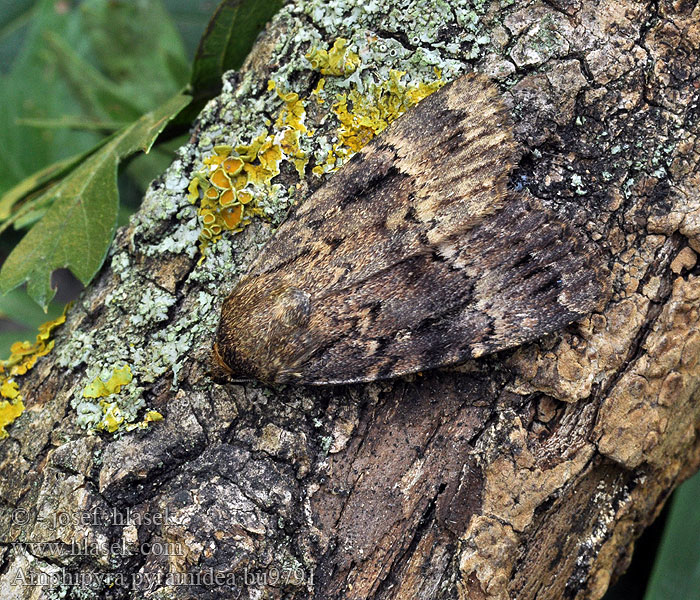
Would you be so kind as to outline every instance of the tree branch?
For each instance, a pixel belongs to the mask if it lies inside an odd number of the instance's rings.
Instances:
[[[222,95],[206,107],[173,164],[149,189],[141,209],[119,233],[104,271],[71,311],[53,350],[19,383],[27,408],[0,446],[1,548],[0,595],[10,598],[49,597],[47,579],[37,588],[20,585],[31,577],[48,576],[75,595],[74,577],[94,578],[94,598],[454,598],[525,599],[598,598],[629,561],[635,539],[653,519],[675,486],[699,467],[700,289],[695,253],[700,251],[699,151],[700,7],[684,0],[654,2],[555,0],[545,3],[420,2],[298,1],[277,15],[239,75],[228,73]],[[311,159],[302,182],[288,160],[260,202],[275,225],[291,201],[301,202],[322,181],[309,171],[323,162],[337,132],[332,93],[369,87],[392,69],[405,70],[416,81],[435,80],[434,66],[447,81],[472,68],[493,76],[510,104],[523,157],[513,178],[608,252],[615,290],[605,310],[533,344],[444,370],[384,383],[323,389],[285,388],[215,384],[207,375],[207,359],[222,300],[273,230],[258,218],[240,234],[223,236],[198,264],[196,208],[186,199],[188,182],[215,144],[249,144],[284,105],[267,80],[303,98],[309,135],[300,144]],[[165,420],[119,436],[85,433],[96,419],[81,392],[89,382],[127,363],[135,378],[115,400],[126,421],[138,422],[147,407],[162,412]],[[356,71],[326,78],[326,103],[313,99],[320,76],[303,57],[312,47],[329,48],[337,37],[347,38],[362,62]],[[100,514],[100,520],[77,521],[83,511]]]

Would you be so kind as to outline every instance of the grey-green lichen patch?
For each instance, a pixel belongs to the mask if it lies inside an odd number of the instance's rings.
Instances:
[[[533,24],[517,42],[511,51],[510,56],[518,67],[528,67],[541,65],[553,57],[568,55],[571,46],[565,33],[573,33],[573,29],[565,18],[555,20],[550,14],[543,19]]]
[[[92,428],[104,417],[105,405],[116,405],[126,424],[137,422],[149,407],[142,394],[144,386],[166,376],[176,390],[184,366],[196,356],[206,355],[216,329],[221,301],[297,198],[304,195],[313,164],[324,160],[337,141],[338,120],[332,109],[340,94],[368,93],[403,71],[402,85],[416,85],[436,80],[450,81],[469,69],[468,63],[500,49],[509,34],[504,30],[492,39],[485,24],[488,3],[462,0],[437,7],[429,0],[408,0],[393,4],[389,12],[378,2],[355,0],[315,0],[289,4],[282,9],[271,26],[278,34],[267,64],[276,66],[262,78],[253,70],[225,75],[222,93],[205,107],[199,118],[198,133],[193,142],[180,149],[174,162],[146,195],[141,210],[132,218],[123,243],[115,248],[111,257],[111,269],[120,282],[102,300],[99,325],[88,332],[76,331],[56,348],[60,366],[77,370],[80,379],[72,399],[81,427]],[[289,104],[288,93],[298,94],[305,113],[293,124],[299,130],[298,149],[308,160],[302,179],[290,163],[264,189],[257,203],[261,215],[239,234],[226,233],[207,248],[205,260],[198,263],[197,239],[202,231],[197,209],[188,198],[188,183],[217,145],[240,146],[250,144],[267,130],[277,144],[287,124],[276,121]],[[306,56],[315,48],[330,49],[339,37],[346,39],[348,51],[359,58],[355,67],[341,74],[324,76],[325,85],[314,91],[319,75]],[[82,397],[85,386],[97,377],[108,377],[113,368],[129,365],[134,381],[102,402]],[[178,256],[191,265],[177,282],[177,289],[162,285],[163,273]],[[89,313],[95,309],[87,298],[77,309]],[[506,63],[500,67],[509,74],[514,69]]]
[[[155,255],[163,255],[167,253],[174,254],[179,254],[184,253],[190,258],[195,258],[197,251],[197,242],[199,238],[200,228],[198,221],[195,215],[191,214],[186,214],[193,211],[183,211],[175,216],[184,219],[176,227],[172,234],[166,237],[159,243],[149,247],[149,252]]]
[[[490,39],[481,22],[482,8],[473,2],[432,2],[428,0],[409,0],[392,4],[387,12],[374,1],[365,5],[352,0],[338,0],[330,2],[317,1],[304,3],[296,11],[302,10],[314,20],[318,28],[318,39],[309,41],[328,43],[338,37],[348,38],[359,55],[364,66],[381,75],[393,68],[401,68],[397,63],[402,60],[408,61],[404,68],[414,65],[419,69],[410,69],[411,75],[419,75],[421,66],[437,66],[444,70],[447,79],[464,70],[465,60],[477,57],[489,43]],[[355,81],[362,79],[355,75]]]
[[[571,178],[571,183],[574,190],[577,195],[585,195],[588,193],[583,185],[583,181],[581,175],[577,174],[573,174]]]
[[[97,573],[92,579],[88,576],[82,578],[84,584],[77,584],[73,582],[68,574],[66,578],[67,582],[51,587],[46,596],[47,600],[95,600],[100,597],[102,591],[112,583],[110,579],[100,581],[98,586],[98,577]]]

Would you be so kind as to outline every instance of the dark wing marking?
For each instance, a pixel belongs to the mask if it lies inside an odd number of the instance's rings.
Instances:
[[[508,114],[494,86],[483,76],[467,75],[418,104],[363,149],[288,218],[223,305],[216,352],[237,377],[254,377],[264,381],[327,384],[369,381],[437,367],[518,345],[560,328],[591,311],[604,293],[607,275],[597,250],[587,239],[558,220],[526,195],[507,192],[508,175],[518,155]]]

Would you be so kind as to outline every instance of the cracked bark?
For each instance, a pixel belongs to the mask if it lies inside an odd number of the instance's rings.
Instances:
[[[498,81],[515,114],[518,141],[527,149],[513,178],[600,243],[608,251],[615,292],[604,311],[534,344],[447,370],[381,384],[317,390],[212,384],[203,364],[210,340],[198,339],[184,353],[176,387],[169,372],[139,382],[150,406],[164,413],[165,421],[121,437],[85,435],[70,403],[83,386],[86,368],[112,349],[87,342],[124,337],[142,349],[167,325],[202,308],[194,301],[203,290],[220,289],[219,302],[270,230],[258,223],[238,236],[230,274],[212,274],[185,253],[150,251],[175,234],[179,213],[161,207],[169,176],[190,174],[208,135],[216,144],[239,118],[232,102],[260,96],[270,74],[309,49],[298,33],[314,30],[326,38],[376,35],[415,47],[386,16],[403,3],[388,1],[354,30],[348,8],[345,27],[323,20],[334,4],[310,14],[286,13],[276,19],[239,76],[228,76],[229,91],[207,107],[177,165],[153,185],[139,214],[116,238],[110,260],[57,335],[56,349],[71,348],[71,365],[60,366],[57,351],[42,359],[20,384],[27,410],[0,445],[0,595],[4,598],[51,598],[49,586],[18,586],[18,575],[59,574],[61,578],[110,574],[115,582],[94,587],[93,598],[454,598],[597,599],[629,562],[635,539],[654,518],[673,489],[700,465],[697,431],[700,412],[700,281],[695,252],[700,251],[699,143],[700,8],[694,1],[557,0],[492,7],[478,17],[491,42],[462,65],[488,73]],[[126,279],[134,284],[127,293],[137,298],[147,288],[173,296],[165,317],[134,331],[128,312],[113,299]],[[53,521],[53,517],[100,509],[121,515],[166,516],[166,523]],[[442,16],[445,36],[461,40],[466,27],[455,10]],[[189,573],[191,585],[163,576],[166,572]],[[200,318],[215,326],[217,302]],[[313,89],[312,76],[299,74],[300,88]],[[420,47],[445,53],[439,41]],[[229,578],[214,582],[205,578],[215,572]],[[295,174],[282,172],[281,179],[292,183]],[[70,550],[72,542],[95,552]],[[105,551],[115,541],[121,550]]]

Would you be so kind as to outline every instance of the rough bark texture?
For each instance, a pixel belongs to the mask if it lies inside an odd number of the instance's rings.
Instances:
[[[149,190],[140,213],[119,233],[102,274],[70,312],[51,352],[19,383],[27,408],[0,446],[0,597],[5,598],[388,598],[600,599],[611,580],[627,566],[635,539],[653,519],[674,487],[700,465],[697,430],[700,419],[700,281],[695,252],[700,251],[699,143],[700,7],[693,1],[555,0],[544,2],[420,1],[298,1],[276,17],[240,75],[229,74],[222,94],[206,108],[173,165]],[[609,257],[615,291],[604,311],[539,342],[451,369],[385,383],[315,390],[215,384],[206,376],[206,362],[221,301],[272,230],[258,219],[237,236],[226,236],[209,249],[207,261],[196,264],[197,210],[185,199],[187,182],[215,143],[248,143],[281,105],[267,79],[307,99],[319,77],[302,57],[312,45],[328,47],[340,35],[357,47],[364,67],[328,86],[356,86],[394,67],[426,81],[436,65],[447,80],[473,68],[493,76],[510,102],[525,153],[513,179],[600,243]],[[127,362],[135,377],[118,398],[131,421],[147,406],[163,413],[165,420],[119,436],[86,433],[94,418],[81,395],[86,384]],[[320,180],[309,174],[300,185],[296,172],[283,166],[266,208],[278,223],[292,194],[300,202]],[[321,161],[336,124],[325,105],[307,103],[308,151]],[[79,522],[80,512],[98,510],[132,519],[126,526],[114,516]],[[43,574],[61,585],[31,587]],[[70,586],[82,574],[84,586]]]

